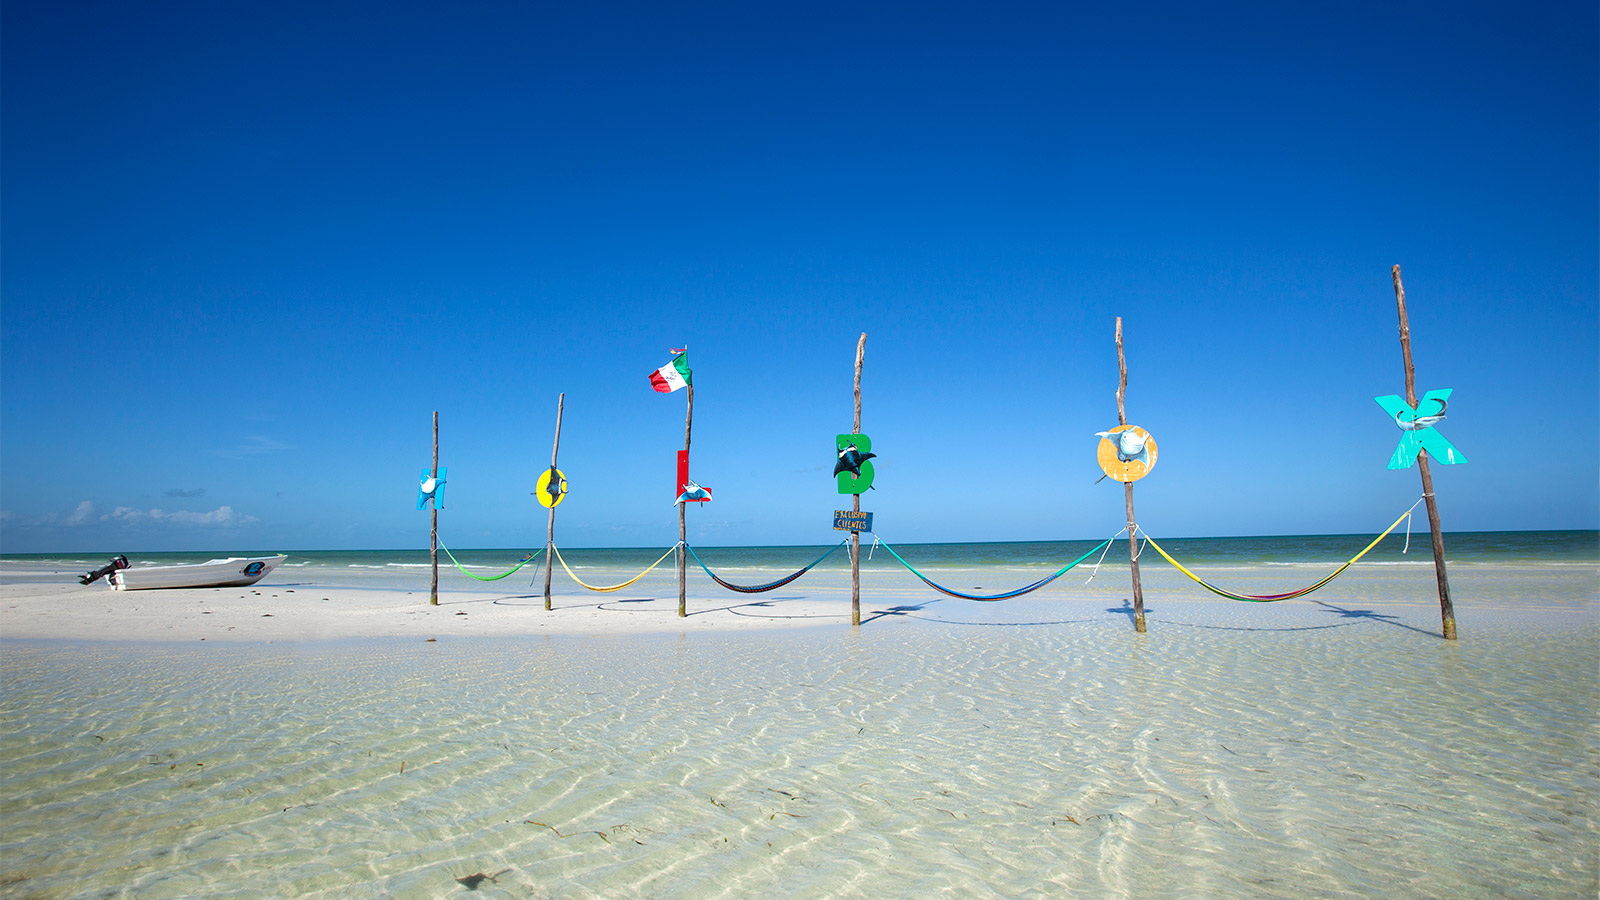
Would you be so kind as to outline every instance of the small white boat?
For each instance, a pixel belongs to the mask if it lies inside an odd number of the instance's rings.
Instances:
[[[286,559],[285,555],[265,557],[213,559],[205,563],[165,566],[117,568],[106,576],[114,590],[137,590],[171,588],[229,587],[254,585]]]

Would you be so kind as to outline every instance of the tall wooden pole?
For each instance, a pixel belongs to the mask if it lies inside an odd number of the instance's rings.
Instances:
[[[1136,633],[1146,633],[1146,626],[1137,549],[1138,538],[1133,499],[1133,484],[1125,481],[1125,504],[1130,556],[1131,576]],[[1119,425],[1128,425],[1125,413],[1125,396],[1127,381],[1127,371],[1123,345],[1121,317],[1117,317],[1115,334],[1119,369],[1119,387],[1116,393]]]
[[[851,536],[852,586],[852,626],[859,626],[861,619],[860,609],[859,548],[859,532],[852,530]],[[855,360],[854,379],[854,410],[853,433],[861,434],[861,377],[864,359],[864,346],[867,335],[863,332],[859,338]],[[854,513],[860,514],[860,493],[852,495],[852,508]]]
[[[1457,640],[1457,628],[1449,589],[1441,527],[1430,470],[1427,450],[1419,450],[1417,458],[1432,537],[1432,542],[1441,611],[1443,637],[1447,640]],[[1418,404],[1410,343],[1409,326],[1400,266],[1393,265],[1392,274],[1399,315],[1399,330],[1405,373],[1406,401],[1414,410]]]
[[[430,594],[430,605],[438,605],[438,549],[437,526],[437,494],[429,500],[431,511],[431,532],[430,555],[432,572]],[[438,444],[438,411],[433,411],[433,454],[431,475],[437,484],[439,455]]]
[[[680,540],[677,552],[679,599],[678,615],[686,618],[686,523],[685,516],[688,502],[679,503],[679,532]],[[692,418],[694,391],[692,381],[687,387],[687,404],[684,453],[687,467],[692,431]]]
[[[548,517],[544,596],[546,610],[552,610],[551,588],[552,566],[554,558],[553,530],[555,515],[555,505],[551,504]],[[558,397],[558,414],[550,467],[553,471],[556,468],[564,406],[564,391]]]

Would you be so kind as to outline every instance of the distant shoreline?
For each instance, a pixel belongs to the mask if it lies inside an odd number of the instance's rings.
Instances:
[[[400,554],[430,551],[425,547],[286,549],[274,547],[169,550],[117,549],[0,552],[0,562],[82,558],[87,561],[101,557],[137,554],[163,558],[175,556],[248,556],[280,553],[295,554],[385,553]],[[1600,561],[1600,529],[1445,530],[1444,537],[1447,546],[1463,540],[1470,545],[1486,539],[1492,540],[1507,536],[1571,536],[1579,543],[1592,547]],[[1354,539],[1373,536],[1372,532],[1329,532],[1315,533],[1259,535],[1159,536],[1165,542],[1262,541],[1318,541],[1332,539]],[[1027,546],[1031,545],[1096,544],[1105,538],[1101,536],[997,541],[910,541],[902,545],[913,547]],[[722,550],[774,550],[824,548],[829,542],[808,543],[747,544],[695,543],[696,548]],[[560,545],[564,553],[661,550],[664,544],[631,544],[602,547]],[[451,548],[456,553],[490,553],[523,554],[544,547],[542,541],[525,546]],[[863,547],[870,543],[871,535],[863,535]]]

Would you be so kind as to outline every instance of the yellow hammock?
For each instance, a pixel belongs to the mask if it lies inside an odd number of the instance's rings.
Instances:
[[[601,592],[614,592],[630,586],[639,580],[659,565],[677,550],[676,543],[660,558],[632,579],[616,585],[607,587],[602,587],[590,585],[584,582],[575,574],[562,557],[559,550],[552,545],[556,557],[573,581],[590,591]]]
[[[1217,587],[1205,581],[1176,561],[1146,533],[1145,540],[1164,558],[1181,572],[1209,591],[1230,599],[1248,602],[1273,602],[1300,597],[1310,593],[1326,585],[1341,574],[1370,551],[1400,524],[1411,516],[1415,506],[1405,512],[1388,528],[1359,553],[1326,577],[1307,588],[1283,594],[1273,595],[1249,595],[1230,592]]]

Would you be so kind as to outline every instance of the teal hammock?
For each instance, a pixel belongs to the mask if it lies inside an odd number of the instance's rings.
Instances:
[[[467,576],[480,581],[496,581],[507,577],[535,559],[545,551],[542,550],[527,556],[515,566],[506,572],[492,576],[480,576],[467,571],[441,542],[439,546],[443,549],[457,569]]]
[[[842,547],[847,541],[842,541],[810,564],[787,576],[765,584],[750,586],[737,585],[720,578],[709,569],[692,547],[685,544],[697,562],[712,580],[726,589],[743,593],[759,593],[773,590],[793,582]]]
[[[1008,599],[1023,595],[1038,589],[1058,578],[1098,551],[1110,544],[1112,539],[1105,540],[1071,563],[1049,576],[1017,590],[991,595],[979,595],[962,593],[939,585],[921,573],[907,562],[889,545],[881,540],[877,541],[910,571],[930,587],[947,595],[963,599],[988,602]]]

